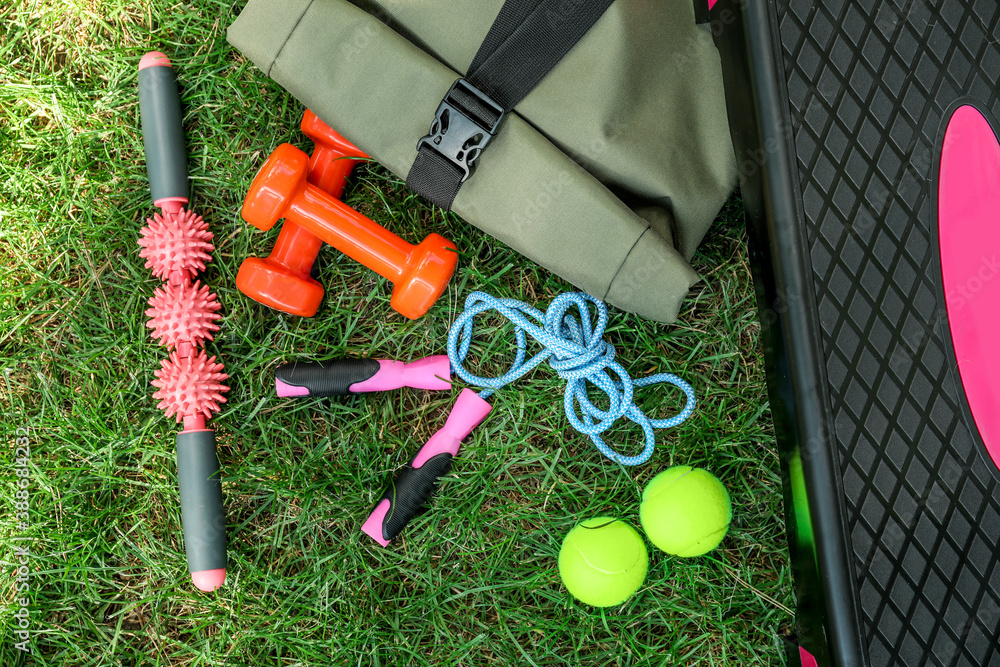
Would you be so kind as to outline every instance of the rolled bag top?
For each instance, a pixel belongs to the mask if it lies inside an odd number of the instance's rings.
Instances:
[[[685,295],[699,277],[687,262],[736,183],[736,170],[726,118],[719,57],[707,30],[695,25],[692,2],[680,0],[653,3],[617,0],[574,48],[516,108],[478,162],[476,173],[461,186],[452,208],[459,216],[595,297],[640,316],[667,323],[675,321]],[[339,132],[401,179],[406,178],[443,96],[468,67],[501,6],[501,2],[447,2],[443,0],[367,1],[360,7],[345,0],[251,0],[228,31],[228,40],[258,67]]]

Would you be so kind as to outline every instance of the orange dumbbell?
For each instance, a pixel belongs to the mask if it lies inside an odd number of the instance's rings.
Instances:
[[[242,215],[249,224],[267,232],[281,217],[299,226],[394,283],[390,305],[401,314],[412,319],[422,316],[443,292],[457,265],[458,256],[454,244],[438,234],[431,234],[415,247],[306,180],[309,158],[304,152],[289,144],[282,144],[272,153],[255,178],[243,205]]]
[[[315,315],[324,295],[324,287],[310,276],[311,270],[324,241],[292,222],[285,222],[268,258],[249,257],[242,263],[235,282],[239,290],[254,300],[281,311],[306,317]],[[367,159],[366,155],[307,109],[301,123],[302,132],[314,142],[315,147],[308,166],[308,181],[336,198],[340,198],[350,172],[359,159]]]

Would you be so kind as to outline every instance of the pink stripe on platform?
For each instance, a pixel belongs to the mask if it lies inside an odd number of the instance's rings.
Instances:
[[[958,108],[951,117],[944,135],[940,165],[938,197],[938,227],[941,267],[947,315],[959,374],[976,427],[994,463],[1000,468],[1000,304],[1000,140],[987,119],[974,106],[966,105]]]

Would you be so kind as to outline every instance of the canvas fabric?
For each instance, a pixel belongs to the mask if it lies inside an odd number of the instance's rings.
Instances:
[[[688,262],[736,183],[736,167],[727,122],[719,56],[707,27],[695,25],[691,0],[616,0],[585,36],[519,104],[479,160],[476,173],[460,188],[452,208],[460,217],[587,292],[625,310],[665,323],[675,320],[686,293],[699,278]],[[314,113],[403,180],[417,156],[417,141],[427,134],[437,106],[454,81],[466,71],[503,3],[497,0],[250,0],[227,34],[231,44]]]

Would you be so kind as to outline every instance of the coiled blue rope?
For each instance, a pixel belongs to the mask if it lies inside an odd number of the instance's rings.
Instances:
[[[464,312],[455,320],[448,334],[447,350],[454,372],[464,381],[475,386],[488,387],[478,395],[485,399],[496,390],[520,378],[545,361],[567,382],[564,398],[565,415],[574,428],[590,437],[600,452],[615,462],[629,466],[640,465],[651,457],[655,444],[653,429],[677,426],[688,418],[694,410],[696,399],[692,386],[675,375],[666,372],[634,380],[615,359],[615,348],[602,338],[608,321],[607,306],[602,302],[584,293],[564,293],[555,298],[545,312],[513,299],[499,299],[483,292],[474,292],[466,298]],[[517,347],[514,363],[506,373],[496,378],[478,377],[463,367],[473,338],[473,321],[476,315],[494,309],[514,324]],[[661,383],[672,384],[685,392],[686,404],[677,415],[665,419],[650,419],[633,402],[634,389]],[[625,456],[608,447],[600,436],[622,416],[640,426],[645,436],[645,449],[637,456]],[[599,409],[587,397],[587,381],[598,387],[608,396],[610,407],[606,410]],[[543,348],[539,353],[525,360],[527,335],[539,342]],[[591,303],[596,307],[597,323],[592,323]],[[578,317],[568,313],[574,307],[580,312]]]

